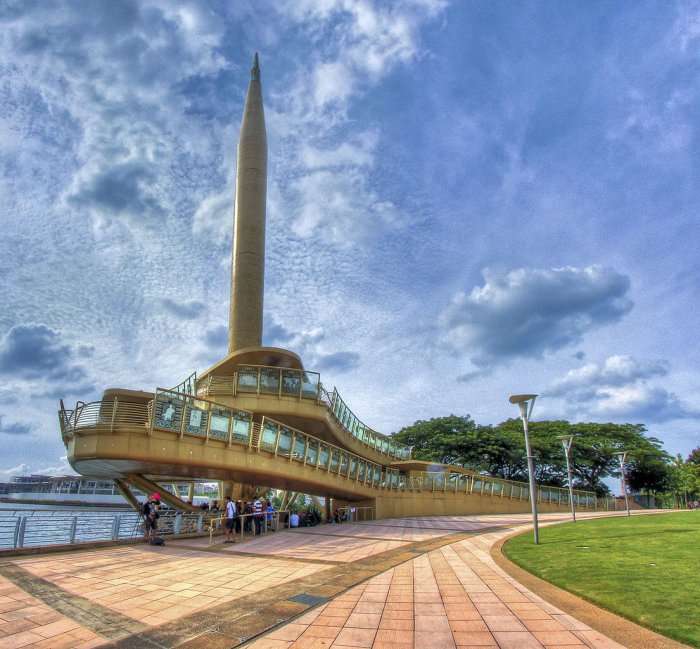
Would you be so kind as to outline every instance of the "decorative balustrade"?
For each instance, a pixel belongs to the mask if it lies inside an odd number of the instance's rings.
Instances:
[[[411,458],[411,448],[394,441],[391,437],[377,432],[362,422],[350,409],[335,388],[331,394],[324,389],[318,373],[295,369],[252,365],[240,366],[233,376],[210,376],[198,384],[198,394],[204,397],[220,395],[253,394],[313,400],[326,406],[333,417],[349,435],[369,448],[395,459],[406,460]]]
[[[448,468],[441,471],[403,473],[396,469],[376,463],[268,417],[264,417],[261,423],[253,422],[251,412],[227,407],[203,398],[158,388],[152,402],[147,405],[114,400],[85,403],[79,402],[73,410],[62,409],[59,413],[62,436],[66,437],[84,431],[112,431],[116,428],[137,429],[148,435],[155,429],[168,431],[181,437],[190,436],[201,438],[204,442],[246,446],[253,451],[268,453],[284,461],[301,464],[364,487],[381,490],[422,491],[484,495],[510,499],[529,500],[528,484],[486,476],[467,470],[455,471]],[[538,502],[569,505],[568,489],[556,487],[538,486]],[[574,490],[574,498],[576,506],[591,508],[599,506],[594,493]]]
[[[365,445],[382,453],[401,460],[407,460],[411,458],[411,447],[405,446],[395,441],[390,437],[377,432],[366,425],[353,413],[340,396],[338,392],[334,387],[328,406],[335,419],[341,424],[346,431]]]
[[[33,547],[136,539],[143,536],[143,518],[134,511],[112,512],[84,511],[53,511],[9,510],[0,512],[0,550],[12,550]],[[158,534],[162,536],[181,534],[202,533],[209,518],[214,515],[206,512],[196,513],[167,510],[161,512],[158,521]]]

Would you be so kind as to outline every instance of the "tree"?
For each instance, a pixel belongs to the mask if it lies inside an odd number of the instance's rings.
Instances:
[[[687,507],[689,501],[697,498],[700,493],[700,465],[690,461],[690,456],[686,462],[679,453],[669,465],[669,471],[668,488],[673,493],[675,500],[675,505],[683,507]]]
[[[700,466],[700,446],[691,451],[687,459],[687,462],[696,465]]]
[[[637,424],[589,423],[572,423],[563,420],[530,422],[531,447],[535,460],[537,482],[544,485],[561,486],[566,485],[566,464],[560,437],[571,435],[575,438],[572,453],[573,487],[593,491],[602,496],[610,491],[602,480],[609,476],[619,476],[619,465],[615,453],[625,449],[629,452],[630,471],[643,456],[648,464],[654,460],[664,463],[668,458],[661,448],[661,441],[647,436],[645,426]],[[413,457],[420,460],[459,465],[506,479],[527,481],[527,471],[522,424],[521,419],[509,419],[495,426],[478,425],[470,416],[450,416],[417,421],[397,432],[394,437],[398,441],[414,447]],[[638,477],[649,489],[652,484],[650,476],[642,480],[643,465],[639,464]]]

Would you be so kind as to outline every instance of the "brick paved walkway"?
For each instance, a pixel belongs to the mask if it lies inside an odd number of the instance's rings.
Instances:
[[[191,539],[168,543],[167,547],[131,546],[0,560],[0,649],[84,649],[111,646],[134,648],[231,649],[257,634],[272,629],[249,644],[254,649],[465,649],[496,646],[502,649],[563,648],[613,649],[621,646],[546,603],[502,572],[490,557],[489,548],[499,538],[529,521],[527,515],[412,518],[280,532],[240,544],[208,546],[208,539]],[[543,515],[544,522],[566,519],[566,515]],[[312,610],[313,599],[333,599]],[[308,602],[296,595],[311,594]]]
[[[620,645],[545,602],[509,577],[491,559],[488,548],[511,529],[478,536],[440,548],[381,574],[337,597],[331,602],[272,632],[252,643],[249,649],[472,649],[488,647],[506,649],[621,649]]]

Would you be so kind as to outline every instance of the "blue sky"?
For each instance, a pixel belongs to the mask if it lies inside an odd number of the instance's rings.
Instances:
[[[481,423],[497,422],[515,414],[505,398],[518,390],[541,392],[535,417],[642,422],[676,454],[700,445],[699,314],[699,185],[700,4],[690,3],[366,1],[214,2],[195,1],[35,2],[0,3],[0,299],[0,478],[28,470],[66,470],[56,420],[57,398],[96,400],[105,387],[167,387],[224,356],[236,142],[253,51],[260,51],[269,147],[265,342],[298,351],[329,387],[335,384],[362,420],[389,433],[420,418],[468,413]]]

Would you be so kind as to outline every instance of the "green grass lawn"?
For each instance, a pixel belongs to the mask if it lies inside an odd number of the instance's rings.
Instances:
[[[507,557],[522,568],[564,589],[657,632],[696,647],[700,647],[700,511],[694,512],[590,520],[540,528],[540,546],[533,545],[531,532],[513,538],[504,545],[503,550]]]

